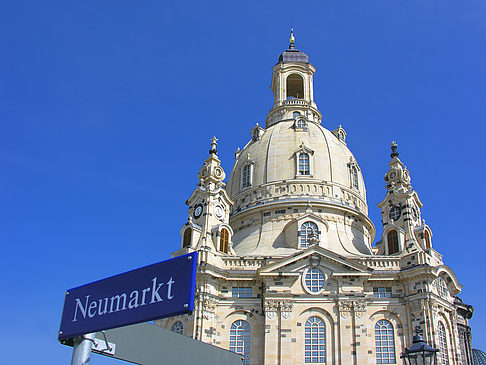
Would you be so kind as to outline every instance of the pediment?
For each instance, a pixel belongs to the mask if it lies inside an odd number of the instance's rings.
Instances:
[[[259,269],[259,276],[291,276],[300,275],[304,268],[311,266],[321,266],[332,272],[332,276],[371,276],[371,269],[367,267],[319,246],[312,246],[291,256],[283,258],[266,266]]]

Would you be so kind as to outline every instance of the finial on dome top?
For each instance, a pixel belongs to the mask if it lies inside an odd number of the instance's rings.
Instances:
[[[396,141],[392,141],[391,146],[392,153],[390,155],[391,158],[398,157],[399,155],[398,151],[397,153],[397,149],[398,143],[397,145]]]
[[[293,31],[293,27],[291,30],[291,34],[290,39],[289,49],[295,49],[295,39]]]
[[[218,139],[214,136],[213,137],[211,140],[211,149],[209,151],[210,154],[217,154],[217,150],[216,148]]]

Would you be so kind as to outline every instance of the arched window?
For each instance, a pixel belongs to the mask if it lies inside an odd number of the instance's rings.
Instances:
[[[220,251],[226,253],[228,253],[229,249],[229,233],[227,229],[226,228],[222,228],[220,234]]]
[[[313,316],[308,319],[305,324],[305,363],[326,363],[326,330],[324,322],[319,317]]]
[[[438,358],[439,362],[437,362],[441,365],[447,365],[449,364],[448,353],[447,338],[445,328],[442,322],[438,322],[438,331],[439,349]]]
[[[307,128],[307,124],[305,120],[303,119],[298,119],[296,123],[296,127],[299,128],[303,129]]]
[[[183,323],[180,321],[176,321],[171,327],[171,331],[182,335],[183,333]]]
[[[358,175],[358,171],[356,166],[351,166],[350,170],[351,178],[351,187],[357,189],[359,189],[359,182]]]
[[[183,247],[189,247],[191,246],[192,230],[191,228],[187,228],[184,232],[183,239]]]
[[[286,94],[287,99],[294,98],[298,98],[303,99],[304,97],[304,84],[302,76],[301,76],[297,74],[292,74],[287,77],[287,96]]]
[[[251,165],[249,164],[247,164],[243,167],[242,172],[242,185],[241,183],[242,188],[245,188],[250,187],[250,181]]]
[[[317,225],[314,223],[310,221],[306,222],[301,225],[300,234],[300,247],[303,248],[309,247],[310,241],[309,243],[310,238],[319,238],[319,233]]]
[[[438,293],[441,298],[446,299],[448,298],[449,293],[446,282],[445,281],[442,277],[438,277],[435,282]]]
[[[310,175],[310,166],[309,155],[306,153],[300,153],[298,159],[298,175]]]
[[[230,346],[229,350],[242,355],[244,359],[243,364],[248,365],[250,364],[250,339],[251,333],[249,324],[243,320],[239,320],[232,323],[230,331]]]
[[[396,230],[391,230],[387,235],[388,253],[389,255],[394,254],[399,252],[398,234]]]
[[[424,235],[425,243],[425,247],[426,249],[430,249],[431,248],[431,244],[430,235],[428,231],[426,230],[425,229]]]
[[[394,330],[392,325],[389,321],[385,320],[381,320],[376,323],[375,328],[375,336],[376,358],[376,364],[396,364],[395,353],[394,334]]]
[[[296,111],[294,112],[293,113],[293,118],[295,119],[301,115],[301,113]]]

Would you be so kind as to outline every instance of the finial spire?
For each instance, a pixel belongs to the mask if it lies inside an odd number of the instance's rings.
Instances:
[[[391,146],[392,153],[390,155],[391,158],[398,157],[399,155],[398,151],[397,153],[397,149],[398,143],[397,145],[396,141],[392,141]]]
[[[293,32],[293,28],[291,29],[291,33],[290,40],[289,49],[295,49],[295,38]]]
[[[209,151],[210,154],[217,154],[217,150],[216,148],[218,139],[214,136],[213,137],[211,140],[211,149]]]

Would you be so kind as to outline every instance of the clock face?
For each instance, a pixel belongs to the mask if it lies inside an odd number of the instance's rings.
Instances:
[[[390,211],[389,214],[389,218],[393,220],[393,221],[397,221],[400,218],[401,212],[400,208],[397,206],[393,206]]]
[[[223,216],[224,211],[222,207],[218,205],[218,206],[215,207],[215,216],[218,218],[222,218]]]
[[[392,171],[389,173],[389,177],[391,180],[395,179],[397,175],[396,171]]]
[[[197,204],[194,209],[193,215],[195,219],[197,219],[201,216],[203,209],[203,208],[202,204]]]

